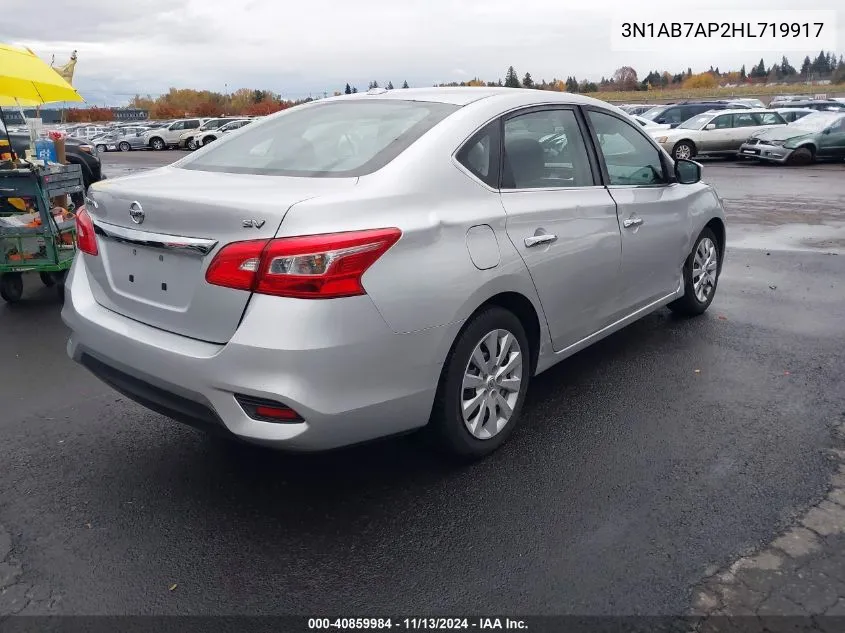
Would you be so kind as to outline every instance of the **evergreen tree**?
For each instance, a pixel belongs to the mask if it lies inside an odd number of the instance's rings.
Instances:
[[[353,92],[349,83],[346,83],[345,90],[345,94],[350,94]]]
[[[408,89],[409,87],[408,82],[406,81],[404,81],[402,87],[404,89]]]
[[[786,56],[783,56],[781,62],[780,66],[781,74],[785,77],[794,76],[797,72],[795,68],[790,64]]]
[[[387,87],[385,87],[389,90],[393,90],[394,88],[392,81],[389,81]]]
[[[356,94],[358,92],[357,87],[352,87],[352,94]]]
[[[565,83],[567,92],[579,92],[579,84],[574,76],[568,76]]]
[[[809,56],[806,56],[802,64],[800,73],[803,77],[807,78],[812,70],[812,63]]]
[[[743,64],[740,70],[740,74],[739,76],[741,81],[745,81],[747,78],[746,68],[744,64]]]
[[[530,73],[526,73],[523,79],[522,80],[522,86],[525,88],[534,88],[534,83],[532,78],[531,77]]]
[[[503,83],[501,78],[499,78],[497,83],[497,87],[503,87]]]
[[[507,71],[504,84],[505,87],[516,88],[520,87],[520,83],[514,67],[510,66]]]

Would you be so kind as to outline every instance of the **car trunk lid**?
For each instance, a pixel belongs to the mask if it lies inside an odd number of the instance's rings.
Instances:
[[[300,201],[354,186],[356,179],[300,178],[246,175],[163,168],[146,173],[97,184],[91,189],[88,210],[95,225],[99,252],[97,257],[85,256],[94,297],[100,305],[130,318],[158,328],[205,341],[222,343],[228,341],[238,325],[251,293],[207,284],[204,271],[220,248],[233,241],[273,238],[288,209]]]

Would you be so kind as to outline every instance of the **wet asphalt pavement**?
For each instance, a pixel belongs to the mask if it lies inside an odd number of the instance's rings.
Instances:
[[[66,333],[53,292],[30,282],[27,302],[0,307],[0,347],[4,361],[0,386],[0,524],[11,534],[9,556],[25,613],[291,613],[311,615],[473,613],[679,614],[689,607],[693,586],[712,570],[765,543],[823,496],[833,466],[824,455],[834,426],[845,420],[845,255],[835,237],[845,222],[845,164],[796,169],[714,162],[704,169],[727,203],[732,243],[715,300],[707,315],[687,322],[661,310],[546,372],[532,384],[522,426],[510,443],[486,461],[466,467],[447,466],[407,437],[325,455],[294,456],[214,441],[123,399],[66,359]],[[112,177],[177,157],[176,152],[106,155],[106,173]]]

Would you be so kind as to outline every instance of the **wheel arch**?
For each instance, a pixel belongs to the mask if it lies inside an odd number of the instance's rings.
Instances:
[[[514,314],[520,321],[525,331],[529,344],[530,371],[533,376],[537,366],[541,344],[542,332],[540,318],[534,305],[525,295],[514,291],[505,291],[494,295],[485,300],[470,316],[465,323],[471,322],[474,317],[485,309],[494,306],[503,308]]]
[[[717,244],[719,251],[719,267],[721,270],[722,263],[725,255],[726,245],[726,228],[724,223],[721,218],[714,217],[706,224],[704,228],[710,229],[715,235],[717,239]]]
[[[682,138],[675,142],[672,147],[672,156],[674,159],[674,154],[675,148],[679,145],[683,143],[689,144],[693,151],[690,158],[696,156],[698,152],[698,148],[695,142],[688,138]]]

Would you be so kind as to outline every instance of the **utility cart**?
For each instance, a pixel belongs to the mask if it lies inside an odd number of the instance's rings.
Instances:
[[[23,273],[38,273],[45,286],[56,286],[60,300],[64,300],[64,280],[76,250],[75,210],[84,200],[84,185],[80,165],[47,164],[46,166],[28,165],[0,169],[0,296],[7,302],[14,303],[21,299],[23,292]]]

